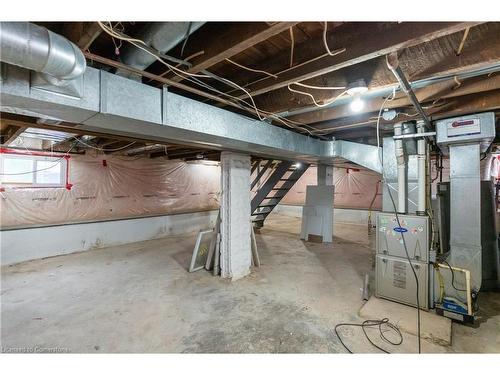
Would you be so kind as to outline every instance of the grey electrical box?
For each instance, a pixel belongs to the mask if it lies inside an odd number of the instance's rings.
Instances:
[[[428,216],[406,215],[398,214],[400,225],[399,227],[395,214],[383,212],[377,215],[376,262],[376,296],[406,304],[416,306],[416,281],[411,266],[415,269],[419,283],[419,306],[423,309],[429,309],[428,287],[429,283],[429,257],[430,239],[429,220]],[[403,236],[411,263],[408,260],[403,241]]]

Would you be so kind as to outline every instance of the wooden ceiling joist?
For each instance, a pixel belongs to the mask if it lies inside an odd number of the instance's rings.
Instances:
[[[87,50],[92,44],[95,39],[101,34],[102,30],[102,29],[97,22],[92,22],[85,26],[84,25],[83,33],[76,43],[82,50]]]
[[[442,118],[458,116],[476,112],[495,110],[500,109],[500,88],[488,92],[476,93],[454,97],[438,107],[429,107],[423,110],[434,120]],[[378,112],[372,112],[361,115],[344,118],[315,125],[317,130],[321,130],[327,134],[344,139],[345,135],[351,133],[349,136],[353,136],[356,129],[368,129],[367,131],[374,135]],[[393,120],[387,121],[381,119],[379,127],[383,130],[386,126],[391,126],[398,121],[416,119],[416,117],[411,117],[399,116]],[[367,135],[363,132],[363,136]]]
[[[495,64],[500,64],[500,44],[497,39],[500,34],[500,23],[486,23],[472,28],[461,56],[456,56],[456,47],[461,41],[461,32],[446,37],[435,39],[429,42],[404,49],[399,52],[399,61],[402,69],[410,81],[415,81],[431,77],[456,75],[485,68]],[[357,79],[364,79],[370,90],[374,90],[398,83],[387,67],[384,56],[381,57],[323,75],[323,76],[302,82],[314,86],[345,86],[351,81]],[[313,105],[312,101],[305,95],[292,93],[285,87],[254,98],[258,107],[271,112],[278,112],[296,109]],[[329,101],[344,90],[318,90],[306,89],[302,91],[310,92],[318,102]]]
[[[298,22],[277,22],[271,25],[261,22],[244,22],[230,24],[221,35],[214,36],[208,44],[205,40],[193,40],[188,42],[185,56],[204,51],[199,57],[194,58],[190,61],[193,65],[187,72],[195,74],[216,64],[234,56],[259,43],[290,28]],[[182,80],[180,77],[176,76],[171,79],[177,82]]]
[[[87,50],[91,46],[94,41],[101,33],[102,29],[97,22],[76,22],[74,23],[66,23],[63,31],[66,36],[82,50]]]
[[[252,95],[257,96],[286,86],[291,83],[303,81],[393,52],[454,33],[475,25],[479,23],[463,22],[406,22],[393,24],[370,23],[362,24],[356,23],[343,25],[329,35],[327,40],[330,50],[347,49],[343,53],[333,56],[326,56],[303,65],[299,65],[294,69],[290,69],[279,75],[277,79],[271,77],[263,79],[258,82],[247,87]],[[295,47],[295,54],[299,61],[310,59],[325,54],[325,47],[322,40],[316,40],[303,43]],[[272,58],[270,65],[255,67],[259,69],[271,72],[276,72],[272,66]],[[244,98],[243,94],[238,98]]]
[[[7,125],[3,131],[4,127],[2,125],[2,130],[0,136],[1,141],[0,143],[5,146],[8,145],[14,141],[25,129],[26,128],[18,126],[12,125]]]
[[[447,100],[451,98],[472,94],[476,94],[490,91],[500,89],[500,73],[497,73],[491,77],[485,76],[472,78],[465,80],[459,85],[453,80],[450,80],[434,84],[415,91],[417,98],[423,103],[427,103],[436,100]],[[317,127],[315,123],[321,123],[341,118],[349,117],[353,116],[349,103],[316,111],[306,113],[290,117],[291,120],[307,123]],[[407,107],[412,105],[405,95],[399,94],[396,98],[385,103],[384,107],[389,109]],[[378,112],[385,100],[384,96],[367,101],[365,106],[359,115],[366,113]]]

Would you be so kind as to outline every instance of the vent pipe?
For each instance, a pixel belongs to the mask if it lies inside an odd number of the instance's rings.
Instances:
[[[395,139],[395,152],[397,164],[398,198],[398,205],[397,209],[398,213],[405,214],[406,212],[406,185],[407,187],[406,178],[406,158],[403,146],[403,139]],[[402,123],[398,123],[394,125],[394,136],[402,136],[402,131],[403,125]]]
[[[0,22],[0,61],[38,72],[43,73],[48,82],[55,85],[63,85],[68,81],[72,80],[79,77],[85,72],[86,66],[86,61],[84,56],[78,47],[67,39],[43,27],[27,22]]]
[[[416,211],[417,215],[426,215],[426,196],[427,192],[426,187],[426,179],[427,149],[426,140],[424,137],[420,137],[417,142],[418,150],[417,163],[418,169],[418,194],[417,209]],[[425,125],[422,121],[417,124],[417,130],[419,134],[425,133]]]

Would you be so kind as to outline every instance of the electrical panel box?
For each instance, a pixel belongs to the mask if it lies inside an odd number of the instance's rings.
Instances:
[[[407,215],[398,215],[400,220],[401,227],[399,227],[395,213],[382,213],[377,214],[377,254],[406,258],[406,253],[403,244],[403,239],[400,233],[404,233],[404,238],[410,259],[417,261],[428,262],[429,236],[429,219],[427,216]]]
[[[408,260],[400,258],[377,255],[376,260],[376,296],[413,306],[417,306],[416,293],[416,280]],[[417,262],[412,262],[413,267],[417,275],[419,282],[419,307],[428,311],[429,305],[428,290],[429,266],[427,263]]]
[[[418,278],[419,288],[419,307],[423,309],[429,309],[429,260],[430,238],[430,222],[427,216],[408,215],[398,214],[399,224],[394,213],[382,212],[377,215],[376,256],[376,296],[406,304],[416,306],[417,283],[412,268],[412,264]],[[408,260],[404,244],[405,244],[411,264]]]
[[[436,139],[437,143],[445,154],[448,151],[446,146],[452,144],[474,142],[481,142],[483,146],[480,152],[484,152],[495,137],[495,116],[493,112],[489,112],[485,113],[481,113],[436,121]]]

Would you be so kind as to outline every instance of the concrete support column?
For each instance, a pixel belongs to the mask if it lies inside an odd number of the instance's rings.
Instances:
[[[317,185],[320,186],[329,186],[333,185],[333,166],[326,165],[322,164],[318,164],[317,169]]]
[[[222,189],[221,206],[221,276],[225,278],[230,278],[235,280],[243,277],[250,273],[251,259],[251,244],[250,240],[251,236],[250,207],[250,174],[251,168],[250,155],[231,152],[221,152],[221,185]]]

